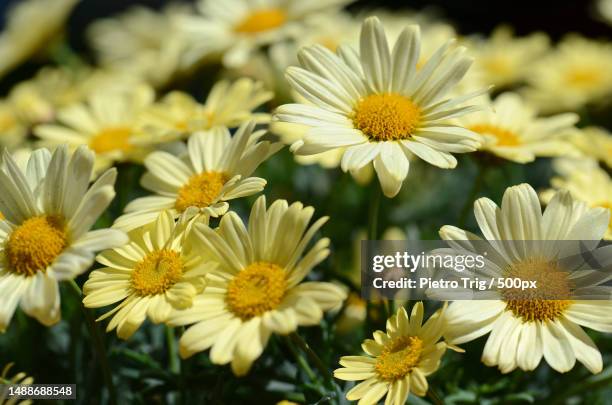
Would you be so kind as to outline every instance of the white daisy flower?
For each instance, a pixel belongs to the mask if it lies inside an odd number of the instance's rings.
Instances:
[[[590,103],[595,103],[603,101],[612,94],[612,44],[588,39],[580,36],[572,35],[563,39],[556,49],[538,60],[536,64],[530,64],[530,70],[527,76],[529,87],[525,89],[525,94],[542,112],[569,111],[576,110]]]
[[[347,46],[340,46],[336,54],[321,46],[306,47],[298,54],[303,68],[293,67],[287,69],[287,76],[293,88],[310,103],[283,105],[276,110],[274,120],[299,124],[309,127],[302,140],[293,144],[292,149],[299,155],[313,155],[339,148],[344,150],[340,166],[345,171],[356,171],[373,162],[384,193],[388,198],[396,195],[408,173],[409,155],[413,154],[434,165],[444,168],[454,168],[457,162],[451,153],[473,152],[479,145],[479,137],[467,129],[448,123],[449,119],[475,110],[475,106],[465,106],[464,103],[479,93],[448,99],[444,96],[458,83],[470,67],[472,60],[464,56],[465,48],[459,47],[449,50],[450,42],[438,50],[421,69],[416,70],[420,52],[420,32],[418,26],[409,26],[400,35],[391,52],[381,22],[376,18],[369,18],[363,23],[359,53]]]
[[[179,16],[188,14],[190,8],[180,4],[170,4],[161,11],[157,11],[143,6],[134,6],[118,16],[97,20],[88,27],[87,35],[102,65],[131,72],[158,87],[166,85],[176,76],[184,72],[180,63],[186,45],[181,31],[177,25],[173,23],[173,19]]]
[[[305,207],[299,202],[289,205],[283,200],[277,200],[267,209],[265,197],[261,196],[253,206],[247,228],[236,213],[230,212],[222,217],[218,228],[213,229],[203,224],[195,224],[193,233],[200,242],[202,254],[211,258],[210,263],[219,266],[207,275],[205,291],[195,298],[192,308],[173,312],[168,323],[174,326],[194,324],[185,331],[180,340],[180,355],[185,358],[211,347],[210,360],[216,364],[230,364],[236,376],[246,374],[255,360],[261,355],[272,333],[286,335],[297,330],[298,326],[309,326],[318,325],[325,311],[339,308],[346,297],[344,289],[332,283],[324,282],[302,282],[312,269],[329,255],[329,239],[323,237],[307,251],[308,244],[328,218],[321,218],[309,227],[314,211],[313,207]]]
[[[117,304],[112,310],[100,317],[97,321],[112,317],[107,328],[107,333],[117,328],[117,335],[123,339],[127,339],[141,326],[147,317],[155,323],[160,323],[165,321],[173,309],[181,309],[190,307],[196,294],[202,291],[205,271],[200,253],[193,249],[189,236],[190,223],[186,222],[175,223],[170,213],[163,211],[153,223],[130,232],[130,243],[124,246],[103,252],[97,257],[97,261],[106,267],[92,272],[83,288],[84,297],[83,302],[86,307],[97,308]]]
[[[80,0],[28,0],[12,3],[15,5],[9,9],[3,31],[0,35],[0,78],[9,72],[41,49],[49,45],[62,30],[65,21],[73,8]]]
[[[476,133],[480,134],[482,143],[480,150],[514,162],[523,163],[531,162],[537,157],[548,157],[577,154],[575,147],[568,141],[568,137],[578,131],[574,126],[579,120],[579,116],[574,113],[568,113],[545,117],[538,117],[536,109],[525,101],[517,93],[503,93],[493,101],[487,98],[485,102],[488,108],[458,119],[458,123]]]
[[[59,281],[73,279],[91,266],[96,251],[119,246],[127,242],[127,236],[119,230],[105,229],[89,231],[97,219],[106,209],[115,195],[114,188],[116,170],[112,169],[103,174],[90,188],[89,184],[94,164],[94,154],[85,147],[78,148],[71,158],[65,146],[59,146],[52,155],[47,149],[36,150],[31,154],[25,171],[21,169],[11,155],[5,152],[3,156],[3,167],[0,171],[0,210],[6,219],[0,221],[0,244],[4,247],[0,253],[0,331],[5,331],[17,306],[21,307],[24,312],[47,326],[57,323],[61,318],[60,308]]]
[[[597,165],[594,164],[589,167],[585,166],[559,177],[555,177],[550,181],[553,189],[547,190],[541,193],[542,200],[547,203],[552,199],[557,190],[567,190],[577,199],[585,202],[592,207],[601,207],[612,211],[612,179],[608,173]],[[612,240],[612,217],[603,239]]]
[[[474,209],[477,222],[487,241],[531,241],[527,243],[490,243],[498,254],[488,254],[487,269],[497,277],[518,277],[525,280],[536,280],[537,290],[500,290],[489,292],[500,298],[496,300],[455,301],[448,307],[446,337],[451,343],[460,344],[490,333],[484,348],[482,360],[487,366],[497,366],[504,374],[518,368],[528,371],[536,369],[543,358],[554,370],[567,373],[579,361],[595,374],[602,370],[602,358],[600,352],[581,326],[605,332],[612,332],[611,301],[571,299],[572,293],[586,283],[590,285],[588,273],[564,270],[557,258],[567,254],[568,241],[600,241],[609,225],[610,212],[602,208],[588,208],[586,204],[575,200],[568,191],[556,193],[543,213],[536,192],[527,184],[507,188],[500,208],[488,198],[477,199]],[[479,236],[447,224],[439,231],[442,239],[458,243],[462,249],[478,249],[469,242],[482,240]],[[610,264],[610,259],[604,252],[595,259],[605,266]],[[548,241],[539,244],[532,241]],[[565,299],[549,299],[557,296]]]
[[[314,0],[306,2],[298,0],[226,0],[222,2],[214,0],[199,0],[197,7],[201,15],[182,18],[179,23],[188,37],[190,44],[186,57],[186,64],[192,64],[204,57],[214,53],[223,53],[223,64],[229,67],[239,67],[247,62],[252,52],[263,46],[272,44],[290,38],[299,36],[305,29],[306,20],[319,14],[336,11],[352,0]]]
[[[71,105],[59,111],[57,118],[58,124],[45,124],[34,127],[34,133],[41,139],[41,144],[50,148],[63,144],[67,144],[74,147],[81,145],[88,145],[96,154],[96,173],[109,167],[115,162],[130,161],[141,162],[148,151],[146,147],[150,137],[142,132],[138,119],[143,110],[153,102],[155,94],[152,88],[146,85],[141,85],[131,88],[119,90],[115,89],[93,93],[86,102]]]
[[[131,230],[153,221],[161,211],[168,210],[175,219],[189,209],[188,215],[198,213],[208,217],[216,217],[225,213],[229,208],[228,200],[255,194],[263,190],[267,180],[256,177],[250,177],[253,172],[262,162],[282,148],[282,144],[258,140],[265,134],[264,130],[253,132],[256,123],[250,122],[241,126],[233,137],[225,127],[209,133],[196,133],[189,138],[186,154],[179,157],[163,151],[153,152],[146,158],[144,164],[148,171],[142,178],[141,185],[157,195],[139,198],[129,203],[125,209],[126,214],[116,220],[114,227],[126,230]]]
[[[184,92],[174,91],[165,96],[161,101],[153,105],[142,114],[141,120],[146,131],[151,134],[155,142],[167,142],[186,138],[194,132],[218,131],[221,127],[234,128],[247,121],[253,120],[257,123],[268,123],[270,118],[269,114],[254,111],[273,97],[273,93],[263,88],[263,83],[247,78],[241,78],[233,82],[223,80],[214,84],[203,104],[198,103],[194,98]]]

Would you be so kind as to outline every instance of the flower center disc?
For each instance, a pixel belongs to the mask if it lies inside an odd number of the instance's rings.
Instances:
[[[517,146],[521,144],[519,137],[513,132],[503,128],[494,125],[488,124],[476,124],[467,128],[472,131],[478,133],[482,135],[491,135],[495,137],[497,141],[496,146]]]
[[[275,8],[267,9],[256,10],[252,12],[241,21],[234,27],[234,31],[239,33],[254,34],[274,29],[284,24],[287,20],[287,15],[283,10]]]
[[[91,149],[98,153],[106,153],[116,151],[129,151],[132,147],[129,140],[132,130],[127,127],[113,127],[109,128],[106,128],[102,130],[91,139],[90,144]]]
[[[420,110],[412,101],[402,95],[391,93],[384,93],[382,94],[372,94],[360,100],[354,108],[352,115],[353,124],[367,136],[372,142],[383,141],[392,141],[410,138],[418,127],[420,119]]]
[[[600,84],[602,76],[600,71],[594,68],[588,67],[582,67],[568,72],[566,78],[567,83],[571,86],[579,88],[594,88]]]
[[[67,245],[67,236],[62,219],[56,216],[50,216],[45,215],[30,218],[25,221],[11,233],[5,247],[5,252],[8,263],[8,268],[17,274],[25,276],[33,276],[39,271],[44,271],[60,255]]]
[[[228,179],[224,173],[216,172],[204,172],[191,177],[188,183],[179,190],[177,199],[175,203],[175,208],[181,212],[192,206],[203,208],[211,205],[220,192],[222,188]]]
[[[266,312],[274,309],[280,305],[287,289],[287,285],[285,271],[279,266],[275,264],[266,262],[256,262],[251,264],[237,274],[228,284],[226,300],[229,308],[235,315],[244,320],[248,320],[254,317],[262,315]]]
[[[392,381],[403,378],[418,364],[423,350],[423,342],[419,337],[413,336],[401,336],[394,339],[386,346],[378,357],[375,366],[375,370],[383,380]]]
[[[179,252],[163,249],[149,253],[141,262],[136,264],[131,275],[131,286],[138,296],[148,296],[152,295],[163,294],[179,281],[182,275],[183,267]]]
[[[512,311],[515,316],[520,318],[525,322],[544,321],[557,319],[569,306],[572,301],[568,299],[571,295],[571,283],[568,277],[568,273],[559,269],[558,263],[542,258],[532,258],[512,265],[506,270],[505,277],[510,278],[517,278],[528,281],[535,281],[537,288],[506,288],[501,291],[503,299],[507,304],[506,309]]]

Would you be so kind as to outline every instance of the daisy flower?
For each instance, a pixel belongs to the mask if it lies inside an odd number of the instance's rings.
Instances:
[[[14,365],[14,363],[8,363],[2,370],[0,374],[0,381],[3,385],[6,384],[32,385],[34,383],[34,379],[26,374],[22,372],[20,372],[9,378],[9,373],[11,369]],[[0,405],[12,405],[16,404],[21,405],[28,405],[33,402],[30,400],[25,400],[17,402],[15,398],[7,399],[8,395],[7,388],[5,385],[3,388],[0,388]]]
[[[28,133],[27,125],[20,119],[16,110],[10,101],[2,100],[0,103],[0,146],[8,148],[12,150],[20,146],[24,141]]]
[[[486,100],[487,108],[465,117],[458,118],[459,124],[480,135],[482,144],[479,150],[519,163],[525,163],[533,161],[536,157],[569,155],[576,153],[575,149],[568,141],[568,136],[579,131],[574,126],[579,120],[579,116],[574,113],[566,113],[538,119],[536,110],[515,93],[502,93],[494,101]]]
[[[514,37],[512,30],[509,26],[500,26],[494,30],[489,38],[475,39],[468,39],[465,43],[474,58],[474,70],[482,82],[488,85],[494,85],[498,88],[518,84],[524,80],[529,68],[534,61],[539,59],[549,49],[549,39],[544,33],[537,33],[524,37]]]
[[[449,51],[450,43],[440,48],[419,71],[416,67],[420,52],[420,32],[418,26],[409,26],[400,34],[391,53],[381,22],[375,17],[366,19],[362,28],[359,54],[349,46],[340,46],[336,55],[322,46],[315,45],[301,50],[299,56],[303,68],[293,67],[287,69],[287,76],[292,87],[309,103],[289,104],[277,108],[273,120],[304,125],[309,127],[303,138],[292,145],[292,150],[299,155],[313,155],[339,148],[343,150],[341,168],[345,171],[357,171],[372,162],[385,195],[391,197],[396,195],[408,173],[409,155],[413,154],[438,167],[453,168],[457,162],[451,152],[460,153],[474,151],[479,145],[479,136],[466,129],[449,123],[448,119],[473,111],[475,107],[462,105],[475,94],[446,100],[445,94],[457,84],[470,67],[472,61],[463,55],[465,50],[459,47]]]
[[[446,312],[447,322],[446,338],[453,344],[464,343],[490,333],[484,348],[482,360],[487,366],[497,366],[504,374],[518,368],[527,371],[534,370],[543,358],[554,370],[566,372],[573,368],[577,359],[595,374],[602,370],[602,358],[600,352],[581,326],[605,332],[612,332],[612,302],[608,301],[570,299],[572,292],[587,282],[580,276],[591,273],[565,271],[556,259],[567,252],[568,244],[562,241],[600,241],[609,225],[610,211],[602,208],[588,208],[586,204],[575,200],[568,191],[556,193],[542,214],[537,194],[529,184],[507,188],[500,208],[486,197],[476,201],[474,210],[477,222],[487,241],[548,241],[544,247],[539,243],[507,244],[496,243],[492,246],[498,254],[487,256],[487,269],[497,277],[515,276],[529,280],[536,280],[538,288],[534,290],[497,290],[491,292],[500,298],[492,300],[455,301],[451,304]],[[468,250],[475,248],[469,241],[483,241],[479,236],[449,225],[441,228],[440,235],[444,240],[455,241]],[[547,297],[568,297],[565,299],[551,299]],[[608,264],[610,258],[603,258]]]
[[[307,31],[305,26],[306,20],[320,14],[334,12],[351,0],[315,0],[307,2],[296,0],[263,0],[255,2],[248,0],[232,0],[221,2],[214,0],[200,0],[196,5],[201,15],[185,17],[181,19],[180,24],[187,36],[190,44],[185,63],[191,64],[213,53],[223,53],[223,63],[228,67],[240,67],[248,61],[251,54],[263,46],[279,42],[288,38],[294,38]]]
[[[94,261],[94,252],[121,245],[126,242],[126,235],[119,230],[105,229],[89,231],[99,217],[106,209],[114,197],[115,169],[107,171],[89,188],[94,163],[94,154],[85,147],[79,147],[71,157],[66,147],[60,146],[51,154],[46,148],[32,152],[25,171],[20,168],[12,156],[5,152],[3,156],[3,167],[0,171],[0,210],[5,218],[0,223],[0,244],[4,247],[0,253],[0,332],[6,329],[18,304],[25,313],[47,326],[57,323],[61,319],[60,307],[59,282],[73,279],[88,269]]]
[[[557,48],[532,65],[527,78],[530,87],[525,90],[525,94],[544,112],[559,111],[576,110],[588,103],[600,101],[612,93],[612,44],[605,42],[600,42],[573,35],[566,38],[559,44]]]
[[[254,112],[259,106],[273,98],[273,93],[265,90],[262,83],[246,78],[242,78],[232,82],[224,80],[216,83],[212,88],[204,104],[200,104],[189,95],[178,91],[171,92],[160,101],[149,108],[143,113],[141,120],[146,131],[150,132],[157,142],[166,142],[186,138],[194,132],[201,132],[218,131],[221,127],[234,128],[247,121],[253,120],[257,123],[268,123],[270,114]]]
[[[127,339],[138,329],[147,318],[156,323],[164,322],[173,309],[181,309],[191,306],[193,299],[203,288],[204,270],[199,252],[193,249],[189,237],[189,224],[185,222],[176,224],[171,214],[164,210],[154,222],[129,233],[130,240],[127,245],[103,252],[97,257],[97,261],[106,267],[92,272],[83,288],[84,297],[83,302],[86,307],[97,308],[117,304],[113,309],[98,319],[98,321],[112,317],[107,328],[107,333],[116,328],[119,338]]]
[[[43,124],[34,128],[34,132],[41,140],[41,144],[51,147],[66,143],[71,146],[88,145],[96,154],[96,173],[111,166],[116,161],[133,161],[140,162],[147,153],[145,145],[147,141],[140,128],[138,118],[140,113],[153,102],[154,92],[150,87],[143,85],[128,89],[103,91],[92,94],[86,102],[69,106],[59,111],[57,116],[58,124]]]
[[[595,164],[588,168],[584,167],[580,170],[569,173],[561,177],[554,177],[551,181],[552,189],[544,191],[541,195],[542,200],[547,203],[551,200],[555,193],[555,190],[568,190],[574,198],[585,202],[591,207],[601,207],[612,211],[612,179],[608,173]],[[612,240],[612,220],[608,226],[604,239]]]
[[[189,8],[182,5],[172,4],[159,11],[141,6],[134,6],[118,16],[98,20],[91,24],[87,31],[87,35],[97,55],[98,59],[103,66],[129,71],[158,87],[166,85],[173,77],[182,72],[181,60],[185,47],[185,43],[181,30],[173,21],[176,17],[188,14]]]
[[[194,324],[185,331],[180,340],[180,355],[185,358],[211,347],[210,358],[213,363],[222,365],[230,363],[235,375],[245,375],[253,363],[262,353],[272,333],[286,335],[297,330],[298,326],[318,325],[325,311],[339,308],[346,296],[345,290],[335,284],[324,282],[302,282],[312,269],[329,255],[329,239],[323,238],[307,249],[309,243],[315,234],[326,221],[327,217],[321,218],[308,226],[314,212],[313,207],[305,207],[299,202],[289,205],[283,200],[277,200],[267,209],[265,197],[260,196],[252,208],[247,228],[236,213],[230,212],[222,217],[218,228],[213,229],[203,224],[195,224],[193,232],[203,255],[211,258],[210,263],[218,267],[207,275],[205,291],[196,297],[191,308],[173,312],[168,323],[174,326]]]
[[[61,31],[64,23],[72,9],[79,0],[27,0],[13,3],[16,4],[9,11],[6,19],[5,28],[0,35],[0,78],[43,48],[49,45]]]
[[[418,302],[414,305],[410,318],[404,308],[400,307],[395,315],[388,319],[386,331],[375,331],[372,339],[365,340],[361,347],[368,356],[343,356],[339,363],[344,367],[334,370],[334,377],[347,381],[361,381],[346,394],[346,398],[351,401],[359,401],[360,405],[375,405],[386,395],[385,405],[404,405],[409,395],[425,396],[428,390],[428,383],[426,378],[438,369],[441,358],[449,346],[441,339],[444,332],[445,317],[443,308],[437,311],[423,324],[424,310],[422,302]]]
[[[598,160],[604,164],[609,168],[612,169],[612,134],[604,128],[600,127],[588,127],[584,128],[581,128],[580,132],[569,138],[570,142],[580,150],[586,157]]]
[[[190,209],[187,215],[198,213],[208,217],[216,217],[225,213],[229,207],[228,200],[255,194],[263,190],[266,183],[264,179],[250,176],[262,162],[282,148],[281,144],[258,140],[266,131],[253,131],[255,123],[251,121],[241,126],[233,137],[225,127],[209,133],[196,133],[189,138],[186,153],[179,157],[164,151],[153,152],[145,159],[144,164],[148,171],[141,179],[141,185],[157,195],[138,198],[129,203],[125,209],[126,214],[116,220],[114,227],[126,230],[130,230],[153,221],[161,211],[168,210],[175,219]]]

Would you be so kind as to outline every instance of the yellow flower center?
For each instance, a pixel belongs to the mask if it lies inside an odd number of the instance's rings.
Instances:
[[[180,189],[175,203],[175,207],[178,211],[183,212],[188,208],[194,206],[199,208],[203,208],[211,205],[220,192],[225,183],[227,182],[228,178],[224,173],[216,172],[204,172],[191,177],[187,184]]]
[[[423,349],[423,342],[418,336],[401,336],[394,339],[388,344],[387,344],[378,357],[375,365],[375,369],[381,379],[388,381],[393,381],[404,378],[419,362]]]
[[[503,299],[507,304],[506,310],[512,311],[514,315],[525,322],[544,321],[557,319],[571,305],[571,300],[567,299],[571,296],[571,283],[566,272],[561,270],[557,262],[548,260],[544,258],[531,258],[511,265],[505,272],[505,278],[516,278],[527,281],[535,281],[537,288],[506,288],[501,291]]]
[[[598,86],[600,83],[602,78],[602,74],[600,70],[596,67],[581,67],[568,71],[566,77],[566,82],[571,86],[582,88],[589,88]]]
[[[478,133],[482,135],[491,135],[495,137],[497,142],[496,145],[499,146],[517,146],[521,144],[519,136],[513,132],[495,125],[483,123],[484,124],[477,124],[473,125],[468,128],[472,131]]]
[[[283,25],[287,20],[287,15],[282,9],[274,8],[262,9],[253,11],[234,27],[235,32],[247,34],[255,34],[274,29]]]
[[[285,295],[287,287],[286,274],[283,268],[275,264],[267,262],[254,262],[238,273],[228,284],[226,300],[229,309],[238,317],[244,320],[248,320],[252,318],[263,314],[278,307],[281,303]]]
[[[421,116],[419,108],[410,100],[402,95],[391,93],[384,93],[382,94],[372,94],[360,100],[355,106],[351,117],[356,128],[360,129],[372,142],[383,141],[392,141],[410,138],[418,127]]]
[[[481,61],[481,65],[491,74],[496,75],[507,75],[511,73],[511,66],[508,59],[501,56],[502,55],[496,55],[498,56],[488,58]]]
[[[5,247],[5,254],[9,270],[19,275],[26,276],[33,276],[39,271],[45,271],[62,252],[66,247],[68,238],[65,229],[64,221],[60,217],[43,215],[30,218],[25,221],[13,231],[9,237]]]
[[[167,291],[181,279],[183,268],[183,263],[179,253],[175,251],[166,249],[151,252],[141,261],[135,265],[131,275],[131,287],[138,296],[146,296],[162,294]]]
[[[91,139],[90,144],[91,149],[98,153],[105,153],[117,151],[128,152],[132,147],[129,141],[132,133],[132,129],[128,127],[110,127],[102,130]]]

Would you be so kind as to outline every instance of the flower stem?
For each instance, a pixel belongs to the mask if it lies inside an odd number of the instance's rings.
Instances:
[[[82,300],[82,293],[81,288],[77,285],[76,281],[73,279],[68,281],[68,284],[79,298],[80,306],[85,318],[96,352],[96,356],[100,366],[107,389],[109,393],[109,403],[112,405],[117,405],[116,393],[112,378],[110,367],[108,362],[106,350],[103,337],[96,323],[91,311],[84,306]]]
[[[306,360],[299,352],[295,347],[292,341],[289,336],[285,336],[287,345],[301,368],[302,368],[308,377],[311,381],[316,382],[317,378],[314,372]]]
[[[373,186],[375,190],[371,200],[369,211],[368,226],[368,240],[376,240],[378,235],[378,218],[380,207],[381,200],[381,196],[382,192],[379,186],[377,184]]]
[[[459,218],[457,222],[459,227],[462,228],[464,227],[471,209],[473,206],[475,200],[482,187],[484,178],[485,171],[481,165],[481,163],[477,161],[476,164],[476,173],[473,185],[469,195],[461,211]]]
[[[166,326],[165,331],[168,353],[168,359],[170,370],[171,372],[176,374],[180,373],[180,364],[179,359],[177,353],[175,335],[174,328]]]
[[[434,405],[443,405],[444,403],[437,394],[431,386],[427,392],[427,394],[428,398],[432,401]]]
[[[289,339],[301,350],[303,351],[318,370],[324,379],[327,384],[331,384],[332,380],[331,374],[329,370],[325,365],[320,358],[300,335],[294,332],[289,335]]]

